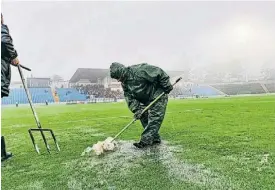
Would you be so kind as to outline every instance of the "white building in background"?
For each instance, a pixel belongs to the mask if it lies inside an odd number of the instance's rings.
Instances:
[[[122,87],[120,82],[119,82],[115,79],[113,79],[109,76],[108,76],[104,78],[103,81],[104,88],[109,88],[113,91],[122,91]]]
[[[58,81],[54,82],[49,80],[51,79],[47,78],[28,78],[28,87],[31,88],[31,87],[38,88],[42,87],[43,88],[50,88],[48,87],[55,88],[70,88],[69,83],[69,81]],[[19,88],[23,88],[23,86],[22,81],[13,81],[15,82],[11,82],[10,88],[12,89]]]
[[[95,84],[96,83],[90,83],[92,82],[88,79],[81,79],[74,84],[77,86],[83,86]]]
[[[120,82],[111,82],[113,83],[109,84],[109,88],[113,91],[120,91],[121,92],[122,91],[122,87]]]
[[[10,89],[20,88],[24,88],[23,87],[22,81],[13,81],[15,82],[11,82],[10,87]]]
[[[31,77],[26,79],[28,88],[49,88],[51,84],[51,79],[49,78],[39,78]]]
[[[70,88],[69,81],[52,81],[51,84],[51,88]]]

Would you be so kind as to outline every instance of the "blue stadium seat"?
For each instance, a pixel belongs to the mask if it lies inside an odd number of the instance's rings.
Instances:
[[[30,88],[30,92],[32,96],[32,99],[33,103],[45,103],[45,101],[48,101],[48,103],[54,102],[54,101],[51,89],[49,88]]]
[[[33,103],[45,103],[45,101],[51,102],[55,102],[54,101],[51,90],[50,88],[29,88],[30,94],[31,94]],[[27,104],[28,102],[28,100],[25,92],[23,88],[19,88],[17,89],[11,89],[10,92],[9,96],[7,97],[2,98],[2,103],[3,105],[10,104],[16,104],[17,101],[20,104]]]
[[[61,102],[74,101],[85,101],[86,99],[86,95],[84,94],[79,93],[76,89],[72,88],[59,88],[58,90],[57,88],[57,93],[59,97],[59,101]]]
[[[192,94],[196,94],[202,96],[213,96],[222,95],[222,93],[215,89],[207,85],[199,85],[197,86],[193,86],[192,89]]]
[[[230,95],[247,94],[258,94],[265,93],[264,89],[263,88],[260,83],[241,83],[239,84],[223,84],[211,85],[215,88],[225,93],[226,94]],[[268,90],[268,87],[267,88]]]

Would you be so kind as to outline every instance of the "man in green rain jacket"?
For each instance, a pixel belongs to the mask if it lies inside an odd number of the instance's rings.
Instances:
[[[9,96],[9,89],[11,77],[11,71],[10,64],[15,65],[19,64],[19,59],[16,57],[18,56],[17,52],[14,47],[12,38],[10,35],[8,26],[4,24],[2,12],[1,14],[1,98]],[[4,136],[1,136],[1,161],[3,161],[11,157],[12,155],[11,153],[7,152],[6,153],[6,148]]]
[[[124,93],[125,99],[128,105],[129,109],[133,112],[136,119],[140,119],[142,125],[144,130],[141,136],[140,142],[134,144],[135,147],[142,148],[150,145],[162,143],[161,142],[159,131],[164,118],[168,101],[168,94],[174,88],[170,82],[170,78],[161,68],[151,65],[144,63],[127,67],[117,62],[111,64],[110,68],[110,72],[111,78],[116,79],[121,82]],[[167,93],[161,97],[156,103],[152,105],[148,111],[141,115],[142,110],[148,105],[159,95],[164,92]]]

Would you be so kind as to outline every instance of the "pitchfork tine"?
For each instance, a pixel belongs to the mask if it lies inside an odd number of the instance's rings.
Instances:
[[[59,152],[60,150],[60,148],[54,134],[52,130],[50,130],[52,136],[54,140],[56,147],[58,150]]]
[[[45,136],[41,128],[40,130],[41,134],[46,147],[48,152],[50,153],[50,148],[48,144]]]
[[[31,129],[28,130],[28,131],[30,135],[33,145],[37,153],[40,154],[40,152],[38,146],[35,142],[34,138],[32,134]]]

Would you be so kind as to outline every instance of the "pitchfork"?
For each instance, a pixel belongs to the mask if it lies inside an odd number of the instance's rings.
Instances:
[[[25,82],[25,77],[24,79],[23,73],[21,69],[21,68],[25,68],[23,69],[30,71],[32,70],[22,65],[18,65],[20,64],[17,65],[18,69],[23,85],[25,91],[31,108],[33,114],[38,128],[29,129],[28,131],[30,135],[33,145],[37,153],[40,154],[39,148],[37,144],[35,142],[32,132],[39,131],[41,134],[44,142],[49,153],[50,153],[50,148],[49,144],[48,144],[44,133],[42,132],[50,132],[55,143],[57,150],[60,151],[60,148],[57,141],[55,136],[52,130],[50,129],[43,129],[40,122],[37,114],[34,108],[32,101],[31,96],[28,90],[27,86]]]

